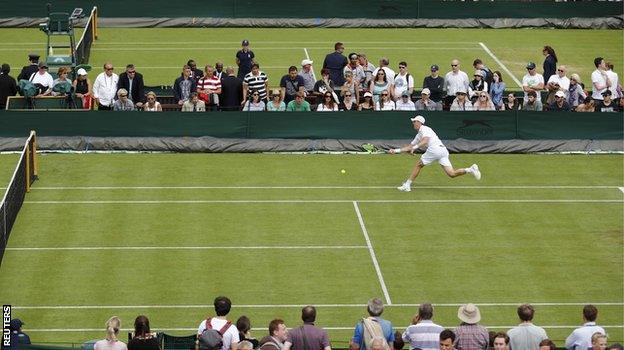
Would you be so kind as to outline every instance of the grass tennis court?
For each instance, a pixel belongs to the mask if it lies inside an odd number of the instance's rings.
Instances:
[[[521,82],[527,61],[535,61],[541,74],[543,58],[541,52],[544,45],[555,47],[560,63],[568,66],[568,74],[579,73],[583,82],[588,83],[591,72],[595,69],[593,59],[600,56],[614,63],[616,73],[624,73],[623,49],[624,30],[484,29],[364,29],[344,28],[340,29],[230,28],[99,28],[99,38],[92,47],[90,63],[98,75],[105,60],[110,60],[120,74],[127,63],[133,63],[144,76],[146,85],[171,85],[189,58],[195,59],[199,67],[221,60],[226,65],[235,65],[234,58],[242,39],[249,39],[257,60],[269,77],[271,86],[277,86],[290,65],[298,66],[307,54],[314,62],[313,67],[318,78],[325,55],[333,51],[333,44],[337,41],[345,42],[345,55],[351,52],[364,52],[377,67],[379,57],[388,56],[392,68],[397,70],[398,62],[405,60],[417,86],[421,86],[423,77],[429,74],[430,65],[436,63],[441,67],[441,76],[450,70],[450,60],[460,58],[462,69],[472,76],[472,61],[479,56],[492,70],[501,70],[508,89],[520,90],[508,72]],[[0,50],[3,61],[7,61],[16,73],[25,64],[28,52],[34,51],[43,54],[45,47],[45,35],[36,29],[4,29],[0,30],[0,42],[6,43]]]
[[[290,327],[300,324],[300,305],[319,305],[318,324],[329,329],[334,347],[346,347],[356,321],[365,314],[365,302],[374,295],[391,302],[384,314],[400,330],[405,329],[420,302],[429,301],[437,304],[435,320],[445,326],[457,326],[457,304],[471,302],[481,304],[482,324],[494,329],[516,326],[515,307],[522,302],[536,303],[536,324],[543,326],[559,346],[581,319],[581,304],[590,302],[599,305],[599,324],[607,326],[611,342],[622,342],[624,318],[623,257],[624,162],[621,155],[452,155],[453,165],[478,163],[484,174],[481,183],[470,177],[447,179],[436,165],[425,170],[411,193],[400,193],[396,190],[417,158],[404,155],[150,154],[48,154],[40,157],[40,176],[18,216],[0,271],[0,300],[14,306],[13,316],[28,320],[25,330],[35,342],[80,342],[101,337],[104,322],[113,314],[120,316],[127,329],[138,314],[147,314],[153,328],[170,330],[175,334],[192,334],[200,320],[211,312],[214,296],[227,294],[234,304],[230,319],[248,314],[259,338],[271,318],[282,317]],[[17,159],[15,155],[0,155],[0,178],[6,185]]]

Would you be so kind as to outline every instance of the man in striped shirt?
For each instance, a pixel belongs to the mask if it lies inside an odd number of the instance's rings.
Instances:
[[[429,303],[424,303],[419,306],[418,313],[413,320],[413,324],[408,327],[403,333],[402,338],[405,341],[410,343],[410,349],[433,350],[439,350],[439,335],[445,329],[441,326],[436,324],[432,321],[433,315],[433,306]]]
[[[244,105],[247,100],[248,96],[252,90],[258,91],[260,95],[260,99],[267,102],[268,78],[266,74],[259,69],[259,64],[253,62],[251,72],[246,75],[243,81],[243,100],[242,105]]]
[[[206,109],[210,111],[216,110],[219,105],[219,97],[222,91],[221,86],[221,81],[218,77],[214,75],[214,68],[210,65],[206,65],[203,78],[198,81],[197,86],[197,92],[202,98],[206,105]]]

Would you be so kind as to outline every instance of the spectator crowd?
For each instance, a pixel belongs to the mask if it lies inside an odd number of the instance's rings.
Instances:
[[[293,65],[279,80],[279,88],[269,89],[269,76],[262,71],[248,40],[243,40],[235,59],[237,69],[219,62],[214,65],[207,64],[200,70],[193,58],[183,65],[181,73],[173,82],[173,104],[166,109],[177,109],[187,112],[222,111],[242,110],[247,111],[355,111],[368,110],[381,111],[404,110],[496,111],[510,110],[543,111],[612,112],[622,111],[624,104],[623,94],[618,75],[613,70],[613,64],[600,57],[595,58],[591,81],[586,86],[577,74],[568,72],[567,66],[559,64],[555,49],[544,45],[542,52],[545,57],[542,74],[538,73],[536,64],[528,61],[522,81],[522,98],[510,92],[506,95],[507,86],[500,71],[491,71],[479,57],[472,62],[472,81],[457,59],[451,61],[449,71],[442,76],[438,64],[433,63],[419,88],[405,61],[398,62],[398,71],[393,70],[387,57],[380,58],[378,67],[371,63],[365,53],[350,53],[344,56],[345,46],[339,42],[335,43],[333,52],[326,56],[317,81],[310,58],[302,60],[299,67]],[[86,109],[125,111],[160,111],[164,108],[153,91],[146,92],[143,77],[131,63],[118,76],[110,62],[103,64],[103,70],[92,83],[84,69],[78,69],[74,80],[68,79],[68,67],[60,67],[55,80],[37,54],[30,54],[30,65],[24,67],[17,80],[27,80],[38,88],[38,96],[60,96],[70,95],[82,100],[82,106]],[[0,75],[0,108],[4,109],[7,97],[16,95],[18,91],[16,80],[9,76],[10,66],[3,64]]]

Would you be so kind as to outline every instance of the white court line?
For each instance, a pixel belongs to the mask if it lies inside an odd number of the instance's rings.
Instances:
[[[239,189],[243,190],[252,189],[265,189],[269,190],[274,189],[359,189],[394,189],[396,186],[78,186],[40,187],[35,186],[30,190],[156,190],[175,189],[187,190],[210,189]],[[503,185],[499,186],[495,185],[489,186],[433,186],[423,185],[425,186],[414,185],[418,189],[567,189],[614,189],[619,188],[621,191],[624,187],[612,186],[589,186],[545,185],[515,185],[507,186]]]
[[[198,304],[194,305],[71,305],[25,306],[13,305],[13,309],[33,310],[42,309],[46,310],[85,309],[180,309],[213,308],[213,304]],[[318,308],[365,308],[367,304],[235,304],[232,308],[296,308],[300,308],[309,305],[313,305]],[[597,306],[624,306],[623,302],[592,302],[576,303],[568,302],[558,303],[536,302],[530,304],[534,306],[562,307],[573,306],[583,306],[589,304]],[[519,306],[521,302],[515,303],[475,303],[475,305],[482,307],[515,307]],[[419,307],[421,304],[412,303],[410,304],[403,303],[387,305],[386,306],[395,308],[412,307]],[[457,307],[463,305],[463,303],[432,303],[436,307]]]
[[[354,245],[350,246],[195,246],[165,246],[159,247],[153,246],[143,247],[139,246],[99,247],[9,247],[4,250],[11,251],[76,251],[87,250],[91,251],[104,250],[111,250],[115,251],[122,250],[201,250],[266,250],[291,249],[295,250],[300,249],[367,249],[367,246],[357,246]]]
[[[340,200],[92,200],[58,201],[23,201],[27,204],[211,204],[228,203],[235,204],[258,203],[346,203],[353,202],[353,199],[344,199]],[[616,203],[623,204],[624,200],[606,200],[572,199],[529,199],[525,200],[519,199],[453,199],[407,200],[358,200],[358,202],[369,203],[469,203]]]
[[[518,86],[518,87],[522,88],[522,84],[521,83],[509,69],[500,61],[484,43],[480,42],[479,43],[479,44],[495,61],[514,81]]]
[[[307,48],[304,48],[304,51],[307,59],[310,60],[310,57],[308,53]],[[313,78],[316,82],[316,78],[314,70],[313,65],[311,67]]]
[[[355,211],[363,234],[366,241],[373,264],[379,280],[380,285],[382,289],[387,305],[393,305],[389,294],[378,262],[373,248],[366,228],[358,205],[356,201],[352,201],[353,205]]]
[[[447,41],[371,41],[343,41],[344,44],[392,44],[394,43],[398,45],[411,44],[423,44],[427,45],[436,44],[466,44],[466,41]],[[174,44],[178,45],[193,44],[205,44],[206,42],[191,41],[161,42],[141,41],[141,44]],[[274,44],[290,43],[301,44],[301,41],[258,41],[254,40],[252,48],[255,48],[255,44],[261,43]],[[94,44],[101,45],[137,46],[137,43],[106,42],[101,42],[99,41]],[[327,45],[328,52],[332,51],[333,42],[327,41],[306,41],[306,44],[320,44]],[[43,45],[47,42],[7,42],[6,45]],[[214,44],[230,44],[234,45],[236,44],[240,45],[240,41],[225,41],[221,42],[217,41],[210,41]]]
[[[238,47],[234,48],[222,47],[95,47],[90,50],[93,51],[234,51],[240,48]],[[358,49],[370,51],[396,50],[417,51],[469,51],[482,50],[481,48],[473,47],[437,47],[433,46],[413,47],[385,47],[372,46],[368,47],[358,47]],[[270,47],[254,48],[254,50],[296,50],[296,47],[289,47],[281,46],[279,47]],[[24,51],[24,49],[12,47],[13,48],[0,48],[0,51]],[[311,50],[327,50],[327,47],[306,47]]]

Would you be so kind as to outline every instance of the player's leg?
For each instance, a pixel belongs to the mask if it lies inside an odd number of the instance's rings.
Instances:
[[[398,190],[405,192],[410,192],[412,183],[416,178],[419,174],[423,167],[431,163],[430,157],[427,157],[427,153],[425,153],[414,167],[409,177],[401,186],[397,187]]]
[[[449,177],[453,178],[464,175],[468,173],[472,174],[477,180],[481,180],[481,173],[477,165],[475,164],[468,168],[461,168],[457,169],[453,168],[448,155],[447,151],[445,156],[442,157],[438,160],[444,171]]]

